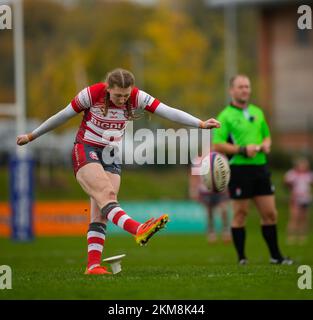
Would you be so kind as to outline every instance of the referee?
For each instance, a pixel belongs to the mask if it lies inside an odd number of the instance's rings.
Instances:
[[[232,200],[234,215],[231,228],[232,237],[238,256],[239,264],[246,264],[248,261],[245,252],[245,223],[248,212],[249,199],[252,199],[261,217],[261,224],[262,234],[270,252],[270,263],[275,264],[293,264],[292,260],[283,256],[278,246],[277,231],[277,212],[275,204],[274,187],[271,182],[266,155],[270,152],[271,144],[270,132],[262,110],[249,102],[251,91],[250,81],[248,77],[244,75],[236,75],[230,81],[230,86],[229,90],[231,98],[231,103],[225,107],[223,111],[219,114],[217,119],[221,122],[222,126],[219,130],[215,130],[213,138],[214,149],[219,152],[232,156],[230,161],[231,173],[231,177],[229,185],[230,196]]]

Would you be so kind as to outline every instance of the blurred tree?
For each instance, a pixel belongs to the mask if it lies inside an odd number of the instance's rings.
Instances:
[[[37,1],[28,0],[29,4],[28,9],[36,12],[28,28],[29,53],[28,92],[28,114],[33,117],[46,118],[70,102],[76,93],[89,84],[96,82],[103,81],[106,73],[113,68],[120,66],[131,69],[130,60],[129,44],[140,35],[140,24],[135,22],[142,18],[144,8],[128,4],[90,1],[78,6],[65,7],[53,4],[52,15],[45,15],[46,25],[45,30],[50,30],[46,34],[46,42],[42,41],[44,32],[38,32],[34,35],[32,24],[40,26],[41,20],[40,11],[46,10],[44,6],[36,6]],[[54,22],[53,15],[58,14],[59,18]],[[25,15],[30,16],[30,13],[27,9]]]
[[[224,34],[223,11],[209,9],[202,0],[161,1],[158,6],[142,6],[134,2],[90,0],[74,1],[69,5],[64,5],[61,1],[43,0],[25,0],[24,4],[25,28],[27,103],[28,116],[44,119],[58,111],[70,101],[76,93],[88,84],[103,80],[108,71],[116,67],[124,67],[133,71],[140,87],[166,103],[180,108],[202,118],[215,115],[224,103]],[[255,43],[252,38],[253,34],[253,15],[249,14],[247,23],[243,12],[240,21],[240,30],[246,31],[239,34],[239,65],[245,73],[253,73],[255,65]],[[8,63],[1,65],[0,84],[0,97],[12,98],[14,80],[10,55],[12,50],[12,39],[2,32],[0,46],[0,58]],[[75,124],[71,121],[68,126]]]
[[[206,57],[206,67],[215,79],[207,89],[207,94],[212,96],[213,103],[210,107],[214,110],[214,113],[219,112],[221,108],[225,103],[225,89],[224,68],[225,51],[224,48],[224,38],[225,34],[224,25],[224,11],[222,6],[217,8],[209,6],[205,0],[167,0],[170,4],[190,17],[195,25],[199,27],[202,33],[206,35],[212,49],[208,51]],[[254,85],[252,99],[256,99],[258,95],[257,88],[258,74],[257,41],[257,11],[252,7],[238,7],[237,12],[237,56],[238,72],[245,73],[250,76]]]
[[[148,91],[170,105],[179,107],[194,114],[199,116],[204,113],[211,101],[207,93],[207,88],[210,84],[212,78],[205,66],[207,52],[210,50],[210,46],[206,38],[201,31],[194,26],[188,16],[179,12],[170,11],[162,6],[153,12],[152,16],[145,26],[145,33],[147,40],[150,44],[150,48],[146,51],[144,71],[146,87]]]
[[[5,103],[14,102],[14,73],[13,40],[13,34],[12,30],[0,30],[0,103]]]

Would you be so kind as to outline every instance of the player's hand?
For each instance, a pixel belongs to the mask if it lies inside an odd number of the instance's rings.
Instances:
[[[221,125],[220,122],[213,118],[211,118],[201,123],[201,128],[205,129],[220,128]]]
[[[25,134],[17,136],[16,143],[21,146],[26,144],[31,141],[31,140],[28,134]]]
[[[246,146],[246,150],[247,156],[252,158],[253,157],[260,151],[261,151],[261,146],[252,144]]]

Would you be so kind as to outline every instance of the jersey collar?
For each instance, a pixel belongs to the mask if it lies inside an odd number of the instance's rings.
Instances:
[[[235,105],[231,102],[230,101],[229,106],[239,110],[242,110],[243,112],[244,108],[239,107]],[[248,108],[250,104],[248,102],[246,109]]]

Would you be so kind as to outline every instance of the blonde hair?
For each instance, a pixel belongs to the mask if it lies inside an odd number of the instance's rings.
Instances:
[[[133,87],[135,84],[135,78],[133,74],[129,71],[121,68],[118,68],[108,72],[105,81],[108,85],[108,88],[112,88],[116,86],[120,88],[126,88]],[[132,103],[131,98],[129,98],[126,103],[127,113],[127,118],[131,120],[136,119],[136,117],[133,113],[132,107]],[[106,94],[104,102],[104,107],[102,108],[102,112],[105,117],[107,115],[110,99],[110,95],[108,91],[106,91]]]

